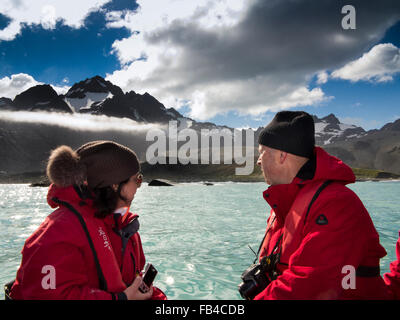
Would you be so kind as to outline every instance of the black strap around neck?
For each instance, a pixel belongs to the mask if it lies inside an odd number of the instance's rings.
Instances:
[[[318,197],[323,190],[324,189],[331,183],[334,181],[330,180],[327,180],[320,186],[314,195],[308,207],[305,218],[304,223],[305,224],[307,217],[310,211],[312,205]],[[265,234],[258,249],[256,257],[253,263],[255,263],[259,257],[259,254],[261,250],[261,248],[267,235],[270,230],[271,229],[276,217],[276,215],[275,215],[273,220],[270,225]],[[279,243],[283,234],[283,232],[280,238],[279,238],[277,243]]]
[[[51,199],[56,203],[60,204],[64,206],[72,212],[78,219],[86,235],[91,249],[93,254],[97,271],[98,275],[99,283],[99,288],[102,290],[107,291],[107,285],[106,280],[102,271],[97,254],[86,224],[81,214],[70,204],[55,197]]]
[[[312,205],[318,197],[323,190],[330,184],[334,181],[330,180],[326,180],[318,189],[314,195],[308,207],[304,221],[304,226],[305,224]]]

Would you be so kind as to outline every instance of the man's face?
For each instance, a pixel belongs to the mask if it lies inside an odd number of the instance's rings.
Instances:
[[[257,161],[257,165],[261,166],[261,170],[263,173],[264,179],[268,185],[274,185],[279,184],[279,168],[278,166],[279,162],[277,157],[279,156],[279,151],[268,147],[263,145],[259,145],[259,157]]]

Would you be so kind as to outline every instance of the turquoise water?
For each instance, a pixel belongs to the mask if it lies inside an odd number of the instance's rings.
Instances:
[[[132,206],[132,211],[139,214],[141,225],[140,232],[147,261],[153,263],[159,271],[155,284],[163,290],[170,299],[240,299],[237,289],[241,274],[253,261],[254,255],[246,245],[250,244],[256,251],[264,233],[266,220],[267,204],[262,198],[262,192],[267,186],[263,183],[217,183],[212,186],[206,186],[200,183],[193,183],[167,187],[149,187],[145,184],[139,189]],[[31,188],[27,185],[0,185],[0,284],[4,283],[14,278],[21,259],[20,252],[25,240],[39,225],[51,211],[45,200],[48,188]],[[381,242],[389,254],[381,262],[382,274],[388,271],[390,262],[395,259],[395,245],[400,227],[400,182],[361,182],[350,186],[359,196],[369,211],[381,238]]]

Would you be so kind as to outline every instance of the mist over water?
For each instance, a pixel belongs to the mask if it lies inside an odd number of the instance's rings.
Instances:
[[[248,244],[256,251],[264,233],[269,206],[262,198],[262,192],[267,187],[265,183],[216,183],[212,186],[207,186],[200,183],[189,183],[167,188],[163,187],[150,187],[145,184],[138,190],[131,208],[132,212],[140,215],[140,233],[147,262],[153,263],[159,271],[155,284],[165,292],[169,299],[240,299],[237,289],[241,273],[253,262],[254,254],[248,249]],[[5,283],[14,278],[21,261],[20,251],[26,239],[52,211],[46,202],[47,188],[31,188],[27,185],[0,185],[0,283]],[[359,196],[368,210],[379,234],[381,243],[389,254],[381,261],[381,275],[389,270],[389,263],[395,259],[395,245],[400,227],[400,182],[360,182],[350,186]]]
[[[150,129],[156,127],[161,127],[156,124],[145,124],[126,118],[111,117],[103,115],[98,115],[75,113],[71,114],[52,112],[41,112],[37,111],[33,112],[29,111],[0,111],[0,119],[11,122],[20,123],[43,124],[41,125],[56,126],[66,128],[77,131],[87,131],[91,132],[112,131],[128,132],[132,133],[139,132],[145,132]]]

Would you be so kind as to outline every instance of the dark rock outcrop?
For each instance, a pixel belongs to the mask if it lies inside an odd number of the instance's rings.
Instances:
[[[383,126],[381,130],[386,131],[400,131],[400,119],[399,119],[395,121],[387,124]]]
[[[50,85],[38,85],[28,89],[15,97],[13,104],[15,110],[24,111],[36,111],[63,112],[72,113],[72,110]]]
[[[14,110],[15,108],[13,104],[13,102],[10,98],[2,97],[0,99],[0,110]]]
[[[147,184],[150,186],[173,186],[172,182],[168,181],[170,180],[158,179],[154,179]]]
[[[166,123],[171,120],[176,120],[178,117],[184,117],[175,110],[173,111],[166,109],[164,105],[148,93],[142,94],[135,93],[133,90],[123,95],[115,95],[111,98],[109,98],[102,102],[92,105],[92,107],[84,112],[95,114],[99,114],[116,117],[126,117],[140,122],[142,121],[152,123]]]

